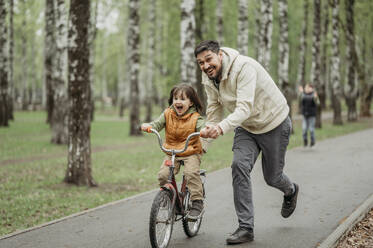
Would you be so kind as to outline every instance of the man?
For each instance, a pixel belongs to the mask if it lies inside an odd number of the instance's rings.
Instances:
[[[220,48],[218,42],[209,40],[201,42],[194,51],[198,65],[203,72],[202,79],[207,95],[207,126],[201,130],[201,135],[206,138],[216,138],[234,129],[235,135],[232,149],[234,153],[232,164],[234,203],[239,225],[236,231],[227,238],[227,244],[237,244],[254,240],[254,217],[250,173],[260,152],[262,152],[262,166],[264,178],[267,184],[280,190],[284,193],[284,198],[281,213],[284,218],[289,217],[295,209],[299,187],[288,178],[283,172],[285,154],[291,130],[291,121],[288,116],[289,108],[285,98],[264,68],[254,59],[241,55],[236,50],[229,48]],[[223,106],[231,113],[224,120],[223,116]]]
[[[303,118],[302,127],[302,132],[304,144],[304,147],[307,147],[308,143],[308,129],[310,132],[310,145],[312,148],[315,144],[315,128],[316,116],[317,106],[319,103],[319,101],[317,93],[314,89],[312,84],[307,83],[304,88],[304,91],[302,86],[298,87],[301,94],[301,105]]]

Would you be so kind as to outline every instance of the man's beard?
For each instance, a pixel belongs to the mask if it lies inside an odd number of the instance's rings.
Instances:
[[[222,68],[220,68],[215,77],[210,77],[208,76],[209,79],[216,82],[220,82],[222,73]]]

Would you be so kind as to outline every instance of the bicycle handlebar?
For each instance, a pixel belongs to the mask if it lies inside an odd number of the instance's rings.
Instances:
[[[159,132],[152,128],[153,129],[150,129],[151,132],[157,135],[157,136],[161,150],[165,152],[176,154],[184,152],[187,148],[189,142],[192,137],[198,136],[201,134],[198,132],[194,132],[192,133],[187,137],[185,145],[183,149],[179,150],[170,149],[166,149],[163,145],[162,139],[159,133]]]

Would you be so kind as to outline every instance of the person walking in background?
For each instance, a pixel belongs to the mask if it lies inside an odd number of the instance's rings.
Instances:
[[[303,118],[302,127],[302,132],[304,144],[304,148],[308,146],[308,130],[310,133],[310,146],[312,147],[314,146],[316,141],[315,138],[315,128],[316,116],[317,106],[319,103],[319,99],[317,93],[314,89],[313,85],[309,83],[307,83],[304,88],[304,90],[302,86],[298,87],[301,94],[301,105]]]
[[[285,164],[285,156],[292,125],[289,116],[289,108],[285,98],[268,73],[257,61],[249,57],[240,55],[238,51],[227,47],[220,48],[218,41],[208,40],[200,43],[195,49],[194,53],[198,64],[202,72],[202,79],[207,95],[207,112],[206,127],[200,131],[202,137],[215,139],[219,136],[234,130],[232,171],[234,204],[238,220],[238,228],[226,240],[227,244],[237,244],[254,240],[254,210],[252,196],[252,188],[250,174],[258,156],[262,151],[262,166],[264,178],[267,184],[280,190],[284,195],[281,214],[285,219],[291,216],[296,207],[299,186],[290,180],[283,172]],[[223,106],[231,113],[225,119],[223,115]]]

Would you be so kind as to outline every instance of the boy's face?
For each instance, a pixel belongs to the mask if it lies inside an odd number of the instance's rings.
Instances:
[[[308,93],[306,94],[313,92],[313,87],[307,84],[305,86],[305,93]]]
[[[210,50],[205,50],[198,54],[196,59],[199,66],[202,71],[207,75],[210,80],[214,80],[218,79],[219,76],[220,78],[222,67],[222,53],[223,52],[219,51],[218,55]]]
[[[193,106],[193,104],[190,99],[186,96],[184,92],[180,92],[179,90],[173,97],[173,102],[172,104],[178,116],[181,116],[186,113],[191,106]]]

